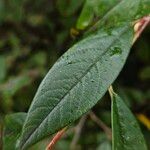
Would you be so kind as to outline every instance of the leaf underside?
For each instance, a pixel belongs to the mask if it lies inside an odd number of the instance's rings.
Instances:
[[[113,150],[147,150],[147,149],[144,138],[142,134],[138,124],[135,118],[132,113],[126,105],[118,95],[114,94],[112,100],[112,128],[113,136],[112,140]]]

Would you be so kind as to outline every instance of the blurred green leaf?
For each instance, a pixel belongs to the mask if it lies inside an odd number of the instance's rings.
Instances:
[[[86,2],[81,13],[80,17],[78,19],[77,23],[76,28],[81,30],[85,29],[88,25],[89,27],[89,24],[93,21],[94,13],[93,8],[94,10],[94,5],[93,7],[94,1],[86,0]]]
[[[150,78],[150,66],[146,67],[141,70],[139,75],[142,80],[149,80]]]
[[[16,113],[14,114],[8,115],[5,117],[5,121],[4,126],[5,126],[4,130],[3,141],[3,150],[15,150],[16,148],[16,144],[19,137],[21,133],[22,127],[26,118],[26,113]]]
[[[99,17],[97,18],[102,18],[107,12],[108,11],[113,7],[121,1],[119,0],[86,0],[86,1],[83,8],[81,13],[78,19],[76,27],[81,30],[85,29],[87,27],[92,24],[92,21],[94,21],[94,16]]]
[[[0,91],[3,95],[5,97],[10,97],[14,95],[17,91],[30,83],[31,83],[31,78],[27,75],[20,75],[22,76],[14,77],[10,78],[7,83],[0,85]]]
[[[0,56],[0,83],[5,79],[6,75],[6,65],[5,56]]]
[[[108,30],[110,28],[114,28],[114,26],[117,26],[124,23],[124,22],[128,22],[132,23],[136,20],[146,15],[150,14],[150,1],[148,0],[121,0],[118,4],[111,9],[93,26],[88,30],[87,34],[97,30],[100,28],[103,28]],[[128,15],[124,15],[126,14],[123,12],[128,12]]]
[[[134,116],[127,106],[126,105],[118,95],[114,93],[112,93],[112,128],[113,136],[112,140],[113,150],[117,150],[115,149],[122,150],[147,150],[144,138],[141,131],[139,126]]]
[[[47,60],[46,55],[45,53],[41,51],[42,52],[38,52],[32,56],[28,63],[29,65],[33,67],[37,67],[38,65],[39,69],[41,66],[43,68],[46,63],[46,58]]]
[[[57,0],[56,2],[57,8],[62,15],[65,16],[69,16],[76,12],[82,4],[84,1],[85,0],[76,1],[78,0]]]
[[[104,142],[100,144],[100,146],[95,150],[111,150],[111,145],[109,141],[104,141]]]
[[[1,0],[0,5],[0,11],[1,9],[2,13],[0,13],[1,22],[3,20],[15,21],[13,20],[17,21],[21,21],[23,18],[23,6],[24,0],[6,0],[8,1],[4,0]]]

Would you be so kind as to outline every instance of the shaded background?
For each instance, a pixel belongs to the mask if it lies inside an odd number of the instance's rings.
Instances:
[[[28,109],[38,87],[41,81],[47,72],[58,58],[75,42],[80,39],[82,32],[75,29],[76,23],[84,3],[84,0],[9,0],[0,0],[0,119],[1,135],[2,133],[3,119],[6,114],[17,112],[27,112]],[[143,132],[148,144],[150,144],[150,27],[147,27],[142,35],[135,44],[132,49],[126,64],[124,68],[116,81],[115,81],[114,86],[137,117],[140,123]],[[90,150],[97,149],[102,149],[101,147],[104,143],[109,145],[110,142],[100,127],[88,117],[85,123],[76,148],[81,149],[86,149]],[[106,94],[101,102],[96,105],[93,110],[97,116],[109,126],[110,126],[110,100],[108,94]],[[69,129],[64,137],[58,143],[55,149],[62,150],[69,149],[71,143],[75,132],[75,126],[77,125],[78,121],[73,124],[71,129]],[[42,143],[38,148],[41,149],[44,144]],[[43,142],[47,144],[47,139]],[[143,121],[142,117],[147,119]]]

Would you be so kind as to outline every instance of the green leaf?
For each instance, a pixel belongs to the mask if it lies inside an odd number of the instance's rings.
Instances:
[[[6,62],[4,56],[0,56],[0,83],[3,81],[6,75]]]
[[[139,75],[142,80],[149,80],[150,78],[150,66],[143,68],[143,70],[141,70],[140,75]]]
[[[102,143],[101,144],[97,149],[98,150],[111,150],[111,145],[109,141],[105,141]]]
[[[21,75],[17,77],[12,77],[4,84],[0,85],[0,91],[4,97],[10,97],[16,94],[17,91],[30,83],[31,83],[32,80],[31,79],[29,76],[30,75],[24,74],[22,75]]]
[[[57,8],[61,14],[65,16],[69,16],[76,12],[78,9],[82,4],[84,0],[68,0],[70,1],[66,0],[57,0],[56,3]]]
[[[82,30],[86,28],[88,26],[90,26],[88,25],[92,22],[94,15],[94,10],[93,12],[94,6],[93,5],[95,1],[86,0],[86,2],[81,13],[80,17],[78,19],[77,23],[76,28]]]
[[[133,37],[133,28],[129,25],[122,25],[122,26],[108,32],[100,30],[97,34],[92,35],[81,41],[76,44],[65,53],[55,64],[48,73],[42,82],[35,96],[28,113],[27,119],[24,125],[20,145],[21,149],[25,149],[33,144],[66,126],[80,117],[97,103],[105,93],[114,80],[115,80],[123,66],[130,50]]]
[[[21,21],[23,18],[23,14],[24,16],[23,11],[23,6],[24,0],[10,0],[4,1],[6,0],[1,0],[0,5],[0,12],[3,12],[1,13],[0,14],[0,21],[10,20]]]
[[[113,136],[112,140],[113,150],[147,150],[144,138],[142,134],[139,126],[134,116],[127,106],[126,105],[118,95],[114,93],[112,97],[112,128]]]
[[[90,25],[91,25],[93,20],[94,20],[94,16],[99,17],[97,18],[102,18],[110,9],[111,8],[118,4],[121,1],[117,0],[86,0],[86,1],[83,8],[81,13],[78,19],[76,27],[78,27],[76,28],[82,30],[84,29]]]
[[[132,22],[146,15],[149,15],[150,13],[150,1],[148,0],[122,0],[114,6],[100,19],[99,19],[97,23],[89,29],[87,33],[90,33],[94,31],[99,29],[100,27],[107,28],[111,28],[118,25],[124,23],[122,22],[127,22],[134,23]],[[129,12],[128,13],[126,16],[125,12]]]
[[[22,127],[23,125],[27,114],[25,113],[17,113],[15,114],[7,115],[5,118],[4,130],[3,141],[3,150],[15,150],[16,148],[16,143],[21,133]]]

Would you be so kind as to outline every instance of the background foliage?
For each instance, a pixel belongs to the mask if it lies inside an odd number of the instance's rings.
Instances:
[[[10,113],[27,111],[39,84],[49,69],[60,56],[74,43],[79,39],[83,32],[74,28],[78,27],[77,20],[83,6],[84,0],[62,0],[35,0],[31,1],[27,0],[0,0],[0,127],[1,129],[0,134],[2,134],[4,120],[4,116]],[[150,29],[148,26],[147,28],[139,40],[135,44],[132,49],[126,65],[116,81],[114,85],[121,97],[123,97],[127,104],[138,118],[148,145],[150,140],[150,107],[149,103],[150,99],[150,91],[149,87],[150,75],[150,50],[149,41]],[[78,144],[78,149],[103,149],[100,147],[107,146],[110,150],[110,141],[101,128],[88,117],[82,131]],[[97,104],[93,109],[94,113],[110,127],[110,101],[107,93],[103,98],[102,102]],[[68,149],[73,138],[76,126],[78,122],[76,122],[57,145],[55,149]],[[45,139],[44,143],[48,143]],[[147,118],[146,121],[142,118]],[[105,102],[104,99],[108,99]],[[41,146],[44,146],[42,142]],[[94,18],[96,21],[97,17]]]

